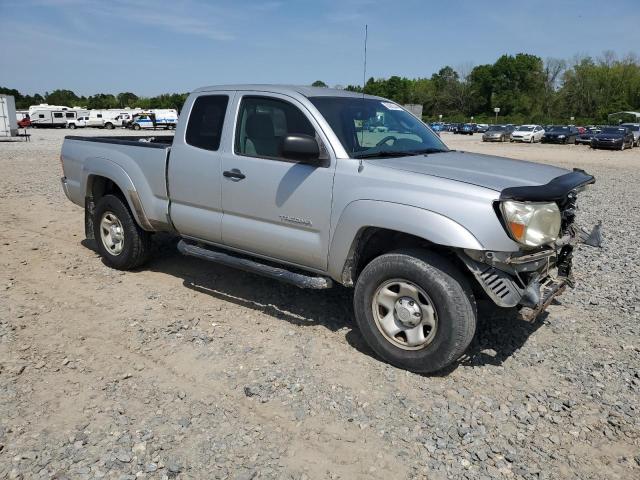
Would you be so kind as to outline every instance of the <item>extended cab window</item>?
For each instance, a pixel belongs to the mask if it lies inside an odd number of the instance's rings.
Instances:
[[[200,96],[196,99],[192,108],[187,127],[186,136],[186,142],[190,145],[207,150],[215,151],[219,148],[224,120],[229,97],[225,95],[207,95],[205,96]]]
[[[243,97],[241,104],[236,127],[235,150],[237,154],[256,157],[282,158],[281,153],[281,145],[285,136],[292,134],[304,134],[312,136],[316,135],[315,130],[309,121],[301,111],[289,102],[267,97]]]

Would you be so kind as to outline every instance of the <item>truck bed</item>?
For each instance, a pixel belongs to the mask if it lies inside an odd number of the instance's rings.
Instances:
[[[166,148],[172,145],[173,139],[173,135],[163,135],[159,136],[155,135],[137,136],[99,136],[95,137],[77,136],[67,135],[64,139],[73,140],[95,142],[113,144],[125,145],[152,148]]]
[[[80,206],[84,206],[88,196],[92,193],[94,178],[105,178],[114,182],[122,192],[140,225],[147,230],[156,230],[167,224],[169,202],[166,181],[167,164],[173,140],[173,135],[149,136],[102,136],[96,137],[74,136],[66,136],[62,148],[62,155],[64,176],[62,180],[64,190],[70,200]]]

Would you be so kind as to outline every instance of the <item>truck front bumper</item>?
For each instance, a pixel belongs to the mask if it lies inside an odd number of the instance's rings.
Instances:
[[[524,316],[529,319],[533,319],[549,305],[555,297],[561,294],[568,286],[572,287],[574,283],[571,273],[573,252],[574,246],[580,243],[600,248],[602,240],[599,223],[589,232],[572,228],[572,230],[553,244],[532,252],[499,252],[466,250],[458,252],[458,255],[475,277],[479,284],[496,305],[502,307],[525,307]]]

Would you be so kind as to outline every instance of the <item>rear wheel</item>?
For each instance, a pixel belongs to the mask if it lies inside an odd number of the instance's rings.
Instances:
[[[139,130],[141,129],[140,125],[136,123],[136,124],[133,125],[133,129],[135,130]]]
[[[114,125],[112,123],[108,122],[106,123],[105,124],[105,128],[108,129],[114,129]]]
[[[75,129],[76,127],[75,123],[70,123],[68,126],[69,129]]]
[[[108,266],[121,270],[127,270],[140,266],[147,260],[150,248],[150,234],[139,227],[125,202],[120,197],[113,195],[105,195],[98,202],[94,210],[93,226],[98,251]]]
[[[377,257],[366,266],[358,278],[354,294],[354,308],[357,323],[366,342],[382,359],[400,368],[423,373],[438,371],[453,363],[464,353],[475,333],[476,317],[475,301],[468,283],[455,266],[442,257],[431,252],[414,249],[393,252]]]

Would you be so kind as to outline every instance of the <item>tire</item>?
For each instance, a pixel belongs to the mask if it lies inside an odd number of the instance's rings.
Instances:
[[[400,250],[379,256],[370,262],[358,277],[354,294],[354,309],[357,324],[367,344],[385,361],[400,368],[416,372],[429,373],[441,370],[454,362],[464,353],[474,336],[476,325],[476,303],[469,284],[456,267],[439,255],[423,250]],[[379,321],[381,315],[385,318],[391,313],[392,325],[401,325],[395,312],[399,302],[409,298],[400,296],[395,302],[393,312],[381,313],[374,310],[374,301],[387,284],[391,290],[393,282],[406,282],[423,291],[427,296],[421,294],[420,298],[428,300],[435,312],[435,326],[422,331],[422,337],[426,337],[426,343],[416,347],[407,345],[410,338],[400,331],[393,341],[384,331]],[[410,311],[405,308],[404,313],[411,319]],[[403,334],[405,345],[401,345]]]
[[[113,129],[114,129],[114,125],[112,123],[108,122],[106,123],[105,124],[105,128],[110,130]]]
[[[98,202],[94,210],[93,225],[98,252],[109,267],[120,270],[128,270],[140,266],[148,259],[151,242],[149,233],[140,228],[125,202],[120,197],[113,195],[105,195]],[[122,235],[121,250],[117,253],[117,248],[110,248],[109,243],[105,237],[105,232],[110,231],[102,227],[104,218],[111,219],[115,218],[119,224],[119,230],[118,235]]]
[[[132,130],[140,130],[141,128],[139,124],[134,124],[132,128],[134,129]]]
[[[76,125],[73,123],[72,123],[68,125],[68,128],[71,129],[76,129]]]
[[[625,142],[623,141],[620,148],[620,151],[624,151],[625,149]]]

